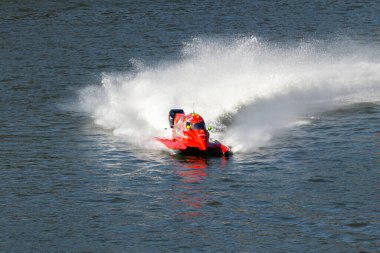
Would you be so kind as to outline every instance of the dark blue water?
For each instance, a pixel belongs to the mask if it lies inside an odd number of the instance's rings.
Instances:
[[[375,1],[319,1],[314,3],[273,1],[111,1],[63,1],[0,1],[0,174],[0,252],[330,252],[378,252],[380,248],[379,154],[380,150],[380,68],[379,57],[380,31],[380,4]],[[238,82],[225,79],[223,89],[233,86],[238,90],[268,80],[251,78],[244,54],[261,59],[253,65],[276,80],[265,86],[269,90],[288,81],[287,87],[296,84],[296,89],[287,93],[281,88],[279,98],[269,93],[265,107],[253,101],[243,104],[242,113],[269,125],[240,121],[236,112],[224,126],[234,134],[234,123],[250,127],[248,132],[270,128],[274,118],[282,118],[267,108],[289,108],[308,123],[285,127],[276,126],[276,131],[269,131],[270,139],[255,147],[250,139],[230,158],[206,158],[178,155],[136,144],[126,132],[130,123],[141,119],[124,110],[153,100],[156,106],[172,99],[171,95],[159,93],[165,82],[177,82],[179,87],[194,76],[199,81],[225,74],[224,66],[237,65],[239,70],[232,73]],[[148,89],[160,98],[148,97],[150,93],[134,93],[129,89],[115,91],[126,96],[127,103],[120,99],[99,100],[89,103],[97,94],[78,94],[88,87],[101,87],[106,81],[104,74],[111,75],[111,85],[122,86],[130,80],[149,82]],[[197,65],[194,74],[182,79],[181,70],[169,71],[181,64],[187,44],[194,45],[196,57],[207,59],[184,61]],[[236,40],[256,37],[264,46],[262,55],[243,46],[243,53],[237,50]],[[231,108],[228,97],[220,94],[218,88],[209,88],[207,95],[219,99],[214,108]],[[300,60],[291,74],[277,76],[285,66],[276,63],[287,58]],[[327,107],[309,107],[305,101],[315,101],[316,92]],[[311,66],[317,70],[303,77],[301,65]],[[290,102],[303,102],[295,107],[306,107],[302,113],[287,106]],[[331,102],[343,93],[347,95],[339,106]],[[116,81],[118,74],[126,74],[121,84]],[[311,45],[311,50],[303,50],[302,42]],[[329,72],[336,65],[339,76]],[[303,89],[305,80],[310,80],[310,87]],[[239,94],[231,94],[235,101],[239,101]],[[82,100],[90,109],[82,109]],[[152,128],[145,121],[144,130]],[[203,87],[214,87],[207,81]]]

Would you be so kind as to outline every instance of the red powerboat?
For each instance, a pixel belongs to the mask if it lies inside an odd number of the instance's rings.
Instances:
[[[209,132],[202,117],[196,113],[191,113],[186,115],[182,109],[172,109],[169,113],[169,124],[172,129],[172,139],[164,138],[154,138],[163,144],[170,149],[177,150],[187,154],[198,154],[226,156],[232,154],[230,149],[221,143],[217,141],[211,141],[209,137]]]

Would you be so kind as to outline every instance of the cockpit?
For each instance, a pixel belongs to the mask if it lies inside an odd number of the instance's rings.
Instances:
[[[190,129],[197,130],[206,130],[206,126],[204,122],[205,121],[202,121],[194,123],[188,122],[186,122],[186,128],[190,130]]]
[[[202,121],[200,122],[198,122],[191,125],[191,128],[195,130],[206,130],[206,127],[204,122]]]

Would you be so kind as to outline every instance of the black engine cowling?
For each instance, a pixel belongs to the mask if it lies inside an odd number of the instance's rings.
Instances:
[[[173,128],[174,124],[174,120],[175,116],[177,113],[184,114],[184,110],[182,109],[173,109],[169,111],[169,117],[168,115],[169,123],[170,127]]]

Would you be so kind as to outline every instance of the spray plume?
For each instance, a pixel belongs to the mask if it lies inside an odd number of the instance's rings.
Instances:
[[[168,126],[167,113],[172,108],[182,108],[188,113],[194,109],[204,117],[207,123],[213,125],[217,132],[212,134],[233,147],[233,151],[250,152],[261,146],[265,146],[277,132],[303,122],[307,122],[307,117],[335,107],[360,102],[380,102],[380,49],[373,45],[360,45],[350,41],[320,42],[305,42],[294,45],[279,45],[261,42],[255,37],[228,40],[202,39],[197,38],[185,44],[182,49],[182,56],[178,61],[161,63],[153,67],[146,67],[134,59],[136,70],[122,74],[103,73],[101,85],[87,87],[80,91],[80,107],[92,116],[96,124],[108,129],[112,129],[114,134],[125,138],[128,142],[143,145],[153,137],[170,134],[163,129]]]

